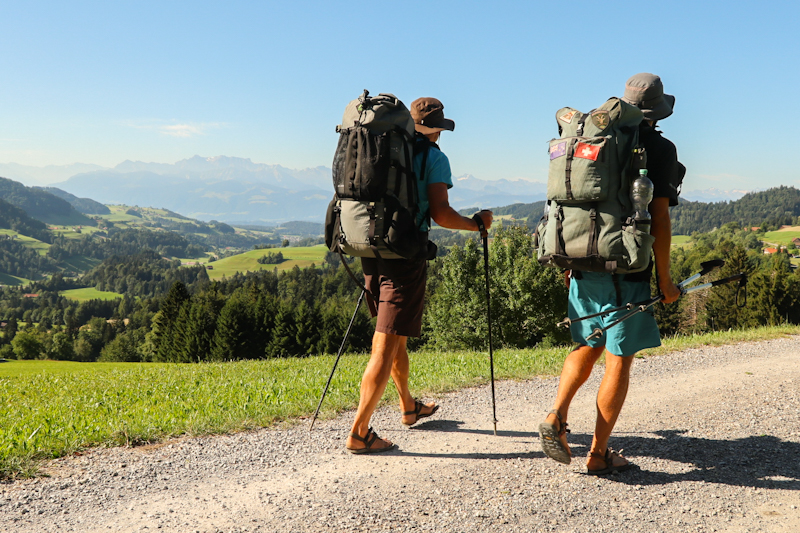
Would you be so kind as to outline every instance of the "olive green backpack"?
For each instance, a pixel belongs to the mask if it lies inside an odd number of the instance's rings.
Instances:
[[[427,240],[428,232],[421,232],[417,225],[418,204],[417,179],[413,170],[413,160],[416,143],[414,122],[407,107],[392,94],[380,94],[373,97],[365,90],[362,95],[347,105],[341,125],[337,127],[339,139],[332,166],[334,196],[327,209],[325,230],[326,244],[332,251],[359,257],[376,257],[380,259],[410,259],[435,256],[435,245]]]
[[[638,146],[638,132],[643,116],[639,109],[616,98],[611,98],[600,107],[586,114],[568,107],[560,109],[556,114],[560,137],[549,142],[550,160],[545,211],[534,233],[534,243],[540,264],[550,267],[622,274],[642,271],[648,266],[654,238],[649,234],[649,222],[634,220],[634,207],[631,198],[631,186],[640,169],[646,168],[646,158],[643,149]]]

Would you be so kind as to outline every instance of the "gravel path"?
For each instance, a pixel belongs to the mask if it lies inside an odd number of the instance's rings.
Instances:
[[[436,398],[443,406],[435,416],[411,430],[402,427],[396,407],[379,410],[372,422],[378,432],[399,444],[399,450],[376,456],[352,456],[344,451],[344,441],[353,413],[316,424],[313,433],[304,425],[291,429],[270,429],[229,436],[183,439],[162,445],[128,449],[97,450],[52,462],[46,470],[50,477],[0,485],[0,523],[3,531],[30,532],[168,531],[173,532],[291,532],[327,531],[554,532],[798,532],[800,525],[800,337],[699,349],[635,361],[628,399],[610,443],[637,464],[637,469],[600,479],[585,474],[584,459],[593,429],[594,397],[601,374],[599,367],[577,396],[570,411],[571,442],[576,459],[569,467],[543,457],[536,430],[555,394],[557,378],[497,383],[498,436],[493,436],[489,387],[470,389]]]

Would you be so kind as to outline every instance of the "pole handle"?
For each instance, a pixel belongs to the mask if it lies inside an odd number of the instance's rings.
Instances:
[[[717,268],[724,266],[725,262],[723,259],[714,259],[716,260],[711,260],[704,262],[700,264],[701,270],[699,274],[702,276],[709,273]]]

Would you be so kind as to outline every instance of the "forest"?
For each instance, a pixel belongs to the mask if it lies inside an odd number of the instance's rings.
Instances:
[[[681,199],[679,205],[670,208],[673,235],[690,235],[696,232],[707,233],[732,221],[744,227],[762,227],[767,230],[776,229],[783,225],[800,225],[800,189],[788,186],[782,186],[764,191],[748,193],[738,200],[712,203],[696,202]],[[501,207],[491,208],[496,216],[509,215],[518,220],[527,220],[528,226],[534,228],[542,214],[545,201],[530,203],[519,203]],[[460,211],[464,216],[473,213],[476,209],[468,209]]]
[[[150,251],[126,259],[114,258],[81,279],[80,283],[125,290],[126,296],[117,300],[77,303],[58,295],[57,289],[67,282],[57,276],[34,286],[37,297],[26,297],[20,289],[5,287],[0,292],[0,315],[4,324],[0,356],[8,358],[44,358],[86,361],[155,361],[192,362],[303,356],[336,352],[360,292],[345,271],[337,255],[329,254],[322,266],[303,269],[250,272],[211,283],[203,268],[180,267]],[[694,235],[690,246],[672,250],[672,276],[677,282],[696,272],[703,261],[722,257],[727,263],[716,277],[742,272],[748,273],[747,305],[739,307],[745,297],[732,284],[693,293],[668,306],[656,305],[656,316],[664,335],[754,326],[760,324],[800,323],[800,274],[791,268],[789,254],[763,255],[754,232],[730,222],[714,232]],[[508,225],[494,231],[489,255],[492,291],[493,335],[496,347],[549,346],[569,342],[568,332],[555,326],[566,314],[566,291],[560,271],[538,265],[527,227]],[[410,347],[485,349],[487,336],[482,247],[473,237],[445,248],[449,252],[429,264],[428,291],[422,338],[410,343]],[[358,310],[348,349],[359,352],[369,348],[373,325],[364,305]],[[358,260],[349,265],[360,276]]]

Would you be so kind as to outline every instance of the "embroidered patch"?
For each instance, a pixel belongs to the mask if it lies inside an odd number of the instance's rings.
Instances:
[[[595,126],[601,130],[604,130],[609,124],[610,120],[608,111],[597,111],[591,114],[591,119]]]
[[[550,146],[550,160],[552,160],[565,155],[566,153],[566,148],[567,142],[561,142]]]
[[[595,146],[580,142],[575,147],[574,157],[597,161],[599,154],[600,150],[600,146]]]
[[[572,110],[559,117],[559,120],[568,124],[571,123],[571,122],[574,117],[576,113],[576,111]]]

